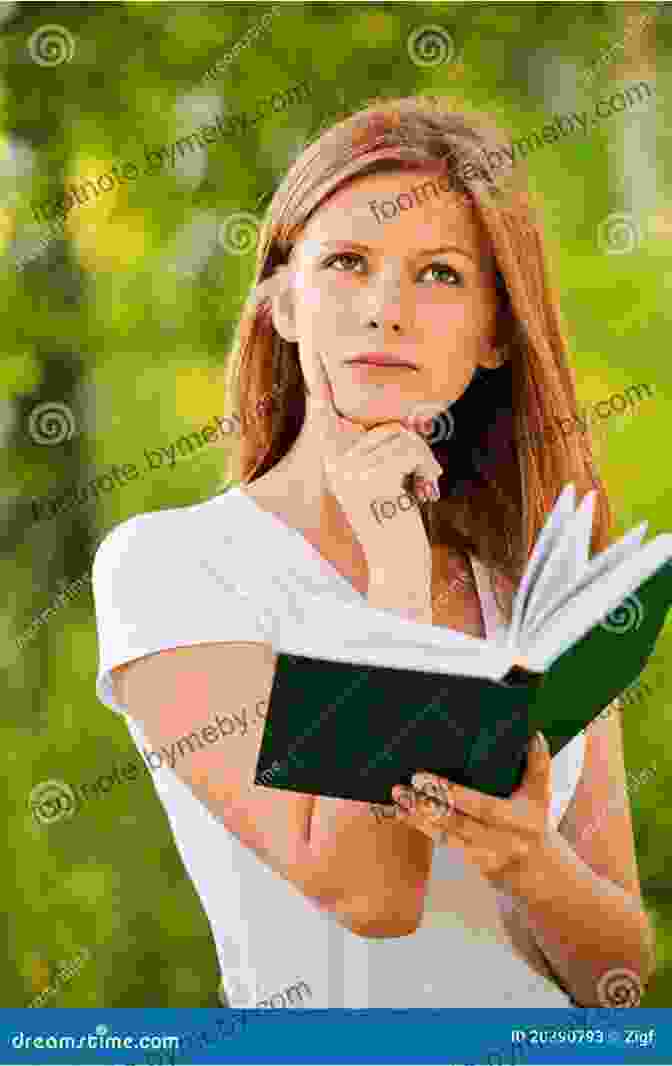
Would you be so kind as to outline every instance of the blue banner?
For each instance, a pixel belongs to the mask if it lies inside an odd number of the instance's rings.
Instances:
[[[541,1064],[601,1063],[616,1066],[632,1063],[672,1063],[672,1023],[669,1010],[587,1008],[569,1012],[563,1009],[516,1010],[498,1009],[319,1010],[151,1009],[22,1009],[2,1009],[0,1016],[2,1050],[0,1064],[111,1064],[129,1066],[183,1066],[202,1063],[271,1064],[439,1064],[443,1066],[529,1066]]]

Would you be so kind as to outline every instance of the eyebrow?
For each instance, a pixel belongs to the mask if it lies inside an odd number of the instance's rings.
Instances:
[[[423,249],[416,252],[414,257],[420,257],[448,252],[455,252],[471,260],[477,265],[477,261],[471,253],[457,246],[448,245],[432,249]],[[343,241],[319,241],[318,243],[326,248],[345,245],[366,252],[370,252],[375,250],[366,245],[355,242],[345,240]]]

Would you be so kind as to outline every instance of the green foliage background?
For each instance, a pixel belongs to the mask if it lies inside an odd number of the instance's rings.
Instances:
[[[164,447],[231,409],[224,392],[225,357],[253,271],[254,241],[247,255],[228,254],[216,239],[218,225],[236,211],[261,215],[291,160],[315,133],[376,95],[447,94],[459,104],[491,112],[514,138],[644,78],[657,86],[652,99],[529,156],[527,168],[547,226],[553,269],[568,327],[581,409],[640,383],[651,383],[653,396],[598,425],[598,466],[608,485],[619,534],[647,518],[650,536],[672,529],[672,483],[664,441],[670,409],[670,150],[660,117],[670,93],[671,5],[603,3],[288,3],[214,82],[199,86],[205,72],[269,9],[267,4],[143,3],[5,3],[1,12],[0,155],[0,315],[3,340],[0,379],[3,480],[0,585],[9,592],[0,615],[3,773],[0,788],[9,829],[1,896],[8,949],[2,977],[2,1006],[25,1007],[82,948],[92,957],[46,1004],[67,1007],[217,1007],[217,957],[203,910],[178,856],[149,775],[118,785],[67,820],[44,826],[32,819],[27,800],[36,783],[54,779],[81,785],[137,757],[124,723],[96,699],[97,641],[90,586],[59,608],[20,651],[14,641],[62,590],[88,572],[96,545],[111,528],[136,513],[191,504],[214,494],[227,483],[233,437],[104,494],[100,500],[36,523],[30,502],[88,482],[117,463],[144,466],[144,450]],[[672,740],[672,628],[669,620],[645,673],[647,700],[630,705],[624,721],[626,766],[634,773],[655,763],[655,776],[630,796],[644,898],[658,930],[658,969],[641,1006],[669,1007],[672,997],[672,903],[669,846],[672,824],[672,773],[666,739]],[[310,99],[264,119],[244,138],[221,139],[178,164],[119,187],[70,214],[64,237],[19,271],[13,259],[36,229],[29,204],[57,197],[64,183],[96,176],[185,135],[221,110],[252,112],[254,101],[304,80],[312,85]],[[45,400],[67,404],[75,418],[75,434],[59,446],[38,446],[28,432],[30,411]],[[410,31],[426,23],[443,25],[457,45],[452,60],[430,68],[411,63],[406,44]],[[45,24],[64,26],[75,41],[71,60],[47,67],[30,59],[30,34]],[[611,255],[597,239],[599,224],[613,212],[626,212],[640,229],[633,250]],[[604,65],[588,91],[579,76],[647,10],[655,17]]]

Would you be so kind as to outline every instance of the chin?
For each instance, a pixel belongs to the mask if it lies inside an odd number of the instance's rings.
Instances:
[[[354,424],[359,425],[368,430],[394,421],[400,421],[406,416],[400,411],[383,411],[379,412],[366,410],[367,411],[357,410],[349,411],[347,408],[341,409],[337,407],[338,413]]]
[[[355,424],[363,426],[367,429],[394,421],[400,421],[406,417],[413,404],[410,400],[403,401],[398,396],[393,400],[389,397],[363,397],[361,395],[357,398],[343,397],[335,396],[335,407],[339,414]]]

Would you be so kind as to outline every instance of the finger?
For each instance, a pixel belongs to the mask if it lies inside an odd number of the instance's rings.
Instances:
[[[531,739],[528,745],[526,769],[520,785],[511,798],[538,798],[550,801],[552,787],[551,778],[551,758],[549,745],[543,733],[539,730]],[[536,738],[540,738],[539,743]]]
[[[415,474],[413,476],[413,492],[417,499],[422,502],[437,501],[440,497],[440,492],[438,488],[438,484],[434,481],[428,481],[422,477]]]
[[[428,445],[421,435],[402,423],[403,428],[418,455],[418,463],[415,469],[415,475],[437,484],[444,471],[442,466],[436,458]]]
[[[404,473],[413,474],[416,468],[414,455],[407,439],[402,436],[391,436],[388,440],[384,441],[382,446],[370,453],[370,467],[374,469],[385,468],[395,460],[395,465],[404,466]]]
[[[369,456],[376,452],[384,445],[395,439],[402,439],[403,429],[400,424],[396,422],[392,422],[381,426],[377,426],[369,430],[364,438],[358,443],[357,448],[358,454],[362,456]]]
[[[438,484],[413,473],[413,456],[409,454],[408,440],[399,423],[391,423],[384,426],[377,426],[362,435],[361,439],[355,443],[348,453],[349,460],[359,465],[360,475],[362,461],[366,461],[367,475],[374,479],[378,477],[381,469],[387,466],[391,460],[409,460],[404,464],[405,468],[400,474],[409,474],[413,480],[408,490],[421,502],[439,499]]]
[[[414,780],[414,786],[424,794],[432,796],[444,807],[451,812],[455,807],[453,796],[454,786],[446,779],[432,775],[425,778],[421,775],[415,775]],[[417,784],[418,780],[421,784]]]
[[[378,821],[385,819],[386,820],[391,820],[395,818],[399,809],[396,804],[385,804],[371,803],[370,806],[372,812],[376,817]]]
[[[428,792],[402,786],[395,786],[392,791],[393,798],[396,804],[413,818],[417,818],[421,821],[433,822],[441,819],[442,823],[452,816],[453,810],[451,805],[442,801],[439,797]]]
[[[431,781],[436,782],[435,788],[439,790],[438,794],[449,795],[454,809],[486,825],[498,825],[502,827],[515,828],[520,826],[520,815],[511,806],[511,800],[497,797],[458,785],[436,775],[421,771],[412,776],[413,787],[427,792],[427,784]]]
[[[438,485],[438,479],[444,470],[421,439],[398,422],[389,427],[378,427],[368,432],[366,443],[362,441],[360,454],[366,454],[373,457],[379,465],[388,462],[391,457],[397,458],[408,457],[407,473],[422,480]],[[374,444],[370,446],[369,441],[374,436]]]
[[[454,834],[445,826],[422,819],[405,811],[401,811],[398,817],[399,821],[427,836],[437,845],[446,845],[456,848],[460,848],[466,854],[465,841]]]
[[[407,809],[401,806],[403,797],[399,800],[400,806],[398,817],[401,821],[423,833],[437,843],[447,844],[464,849],[466,845],[470,846],[474,837],[480,838],[479,834],[487,836],[489,831],[463,816],[458,816],[457,821],[454,815],[445,813],[435,799],[418,793],[411,793],[410,802],[411,806]]]

